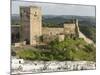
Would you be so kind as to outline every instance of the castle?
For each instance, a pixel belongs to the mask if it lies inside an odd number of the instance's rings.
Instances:
[[[19,36],[16,36],[16,33],[17,35],[20,31],[20,39],[19,42],[20,40],[22,41],[26,41],[27,44],[34,45],[38,44],[39,42],[38,40],[40,36],[43,36],[43,40],[46,41],[48,38],[50,42],[51,37],[52,38],[58,37],[60,41],[64,40],[66,38],[64,37],[71,38],[79,37],[79,33],[80,33],[78,25],[78,21],[79,20],[75,19],[68,23],[66,21],[63,25],[63,28],[59,27],[52,27],[54,28],[50,27],[42,27],[42,15],[41,8],[36,6],[32,6],[24,7],[26,6],[21,6],[20,9],[20,24],[22,25],[13,25],[12,28],[12,35],[13,35],[15,36],[12,36],[12,40],[14,41],[15,39],[13,38],[18,38]]]

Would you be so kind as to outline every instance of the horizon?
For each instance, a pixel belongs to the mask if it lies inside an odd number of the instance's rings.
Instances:
[[[59,15],[49,14],[44,14],[41,16],[75,16],[86,17],[95,17],[96,19],[96,16],[89,16],[77,15],[65,15],[61,14],[63,15]],[[11,16],[15,15],[19,15],[20,17],[20,14],[11,14]]]

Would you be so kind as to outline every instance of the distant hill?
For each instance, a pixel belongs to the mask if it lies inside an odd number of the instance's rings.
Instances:
[[[55,15],[43,15],[43,22],[48,23],[60,24],[63,23],[69,19],[74,19],[72,18],[77,19],[78,19],[81,24],[83,23],[81,22],[87,23],[85,25],[89,24],[88,25],[92,24],[90,25],[95,25],[96,20],[95,22],[95,17],[91,16],[82,16],[68,15],[59,15],[61,16]],[[12,14],[11,17],[12,22],[10,23],[15,24],[17,23],[20,24],[20,15],[18,14]]]
[[[69,19],[78,19],[79,20],[79,24],[80,23],[83,25],[82,23],[85,23],[85,25],[95,25],[95,21],[96,23],[95,18],[96,17],[90,16],[82,16],[68,15],[54,16],[56,15],[52,16],[54,15],[44,15],[43,18],[43,22],[49,23],[53,23],[58,24],[63,23]]]

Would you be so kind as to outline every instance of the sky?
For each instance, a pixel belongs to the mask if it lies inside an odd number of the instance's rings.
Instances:
[[[42,14],[45,15],[71,15],[86,16],[95,16],[95,6],[83,5],[78,5],[66,4],[62,4],[48,3],[36,2],[22,1],[12,1],[12,3],[11,7],[12,11],[11,10],[12,14],[19,14],[20,10],[19,9],[20,6],[33,6],[31,5],[36,6],[37,6],[41,7],[42,11]]]

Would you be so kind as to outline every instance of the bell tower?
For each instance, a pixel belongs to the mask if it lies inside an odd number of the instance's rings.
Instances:
[[[42,21],[41,8],[36,6],[30,6],[28,7],[21,7],[20,10],[21,19],[22,33],[22,39],[28,43],[28,44],[32,45],[36,45],[39,39],[39,35],[40,37],[42,33],[41,34],[42,30],[41,32],[42,28]]]

